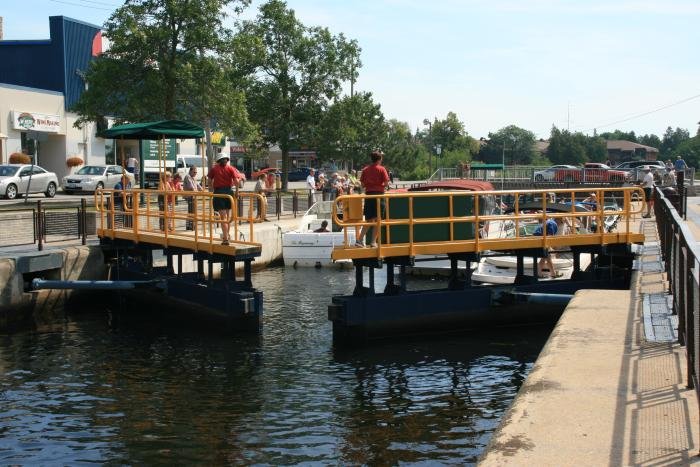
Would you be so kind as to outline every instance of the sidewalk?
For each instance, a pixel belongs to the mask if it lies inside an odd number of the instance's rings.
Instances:
[[[659,253],[658,235],[654,219],[644,220],[639,224],[646,238],[630,291],[590,290],[578,292],[570,303],[482,457],[480,465],[535,465],[539,466],[586,465],[634,465],[647,466],[700,464],[698,455],[700,436],[697,398],[693,390],[686,389],[685,350],[675,342],[675,317],[670,314],[668,288]]]

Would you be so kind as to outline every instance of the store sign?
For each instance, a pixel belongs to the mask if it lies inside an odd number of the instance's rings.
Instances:
[[[166,139],[164,140],[143,140],[140,142],[141,150],[141,155],[144,169],[156,169],[156,172],[159,167],[174,168],[176,164],[177,145],[174,139]]]
[[[13,129],[21,131],[34,131],[55,133],[59,133],[61,129],[61,125],[60,116],[17,111],[13,111]]]

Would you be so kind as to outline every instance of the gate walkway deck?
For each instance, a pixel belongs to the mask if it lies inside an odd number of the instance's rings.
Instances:
[[[240,192],[235,197],[205,192],[140,190],[98,190],[95,195],[95,204],[98,215],[96,232],[99,238],[127,240],[131,242],[198,252],[236,257],[260,256],[262,244],[255,241],[255,233],[254,224],[262,221],[264,216],[260,209],[252,208],[266,202],[262,196],[254,193]],[[229,223],[230,227],[230,240],[227,245],[223,243],[221,234],[224,223],[218,212],[213,210],[212,201],[217,198],[226,198],[231,204]],[[240,206],[246,197],[248,209],[243,211]]]
[[[672,465],[700,465],[698,454],[698,405],[694,390],[687,389],[684,372],[685,349],[668,335],[673,322],[668,305],[668,286],[658,250],[658,234],[655,221],[642,220],[639,229],[646,237],[640,263],[642,267],[635,274],[631,291],[586,290],[578,292],[568,306],[515,400],[478,464],[483,466],[502,465],[630,465],[649,466]]]
[[[633,229],[633,223],[642,213],[643,191],[637,187],[599,187],[592,189],[512,190],[500,191],[446,191],[389,193],[381,195],[348,195],[338,197],[333,215],[334,221],[346,231],[344,244],[336,246],[331,256],[335,260],[405,257],[454,253],[477,253],[485,251],[506,251],[567,246],[642,244],[645,235]],[[350,243],[347,231],[352,228],[378,229],[381,234],[376,245],[369,248],[359,248]],[[550,219],[563,221],[567,229],[554,235],[533,235],[534,228]],[[373,221],[363,220],[363,205],[376,202],[377,211],[384,214]],[[495,225],[508,226],[509,234],[495,236],[484,230],[486,226]],[[582,203],[592,193],[596,194],[597,202]],[[369,244],[372,237],[367,235]]]

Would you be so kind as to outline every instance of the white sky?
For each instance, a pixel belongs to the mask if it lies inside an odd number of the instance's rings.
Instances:
[[[547,138],[552,125],[590,134],[594,131],[633,130],[639,135],[653,133],[661,137],[667,126],[685,128],[695,135],[700,117],[700,61],[697,54],[700,43],[700,3],[696,0],[645,1],[641,0],[390,0],[287,0],[304,24],[325,26],[360,42],[363,66],[355,89],[372,92],[386,117],[408,122],[413,130],[422,126],[423,119],[443,118],[451,110],[463,121],[469,134],[477,138],[511,124],[533,131],[538,137]],[[0,16],[4,16],[4,39],[48,39],[48,16],[63,15],[101,26],[120,2],[113,0],[0,0]],[[244,16],[254,17],[259,0],[255,0]]]

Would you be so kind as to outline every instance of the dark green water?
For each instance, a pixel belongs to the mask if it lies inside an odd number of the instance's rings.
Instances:
[[[254,283],[265,292],[264,333],[258,337],[233,337],[155,324],[147,317],[150,310],[137,310],[144,318],[124,320],[116,304],[96,304],[90,312],[70,313],[48,329],[0,336],[0,464],[80,465],[89,463],[130,464],[398,464],[473,464],[515,395],[548,335],[547,329],[384,342],[353,350],[334,349],[326,309],[331,294],[350,293],[354,273],[274,268],[255,274]]]

